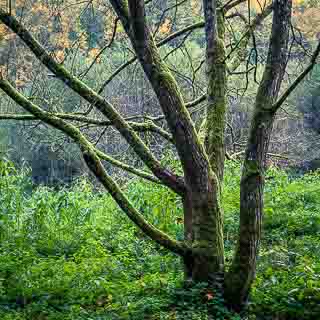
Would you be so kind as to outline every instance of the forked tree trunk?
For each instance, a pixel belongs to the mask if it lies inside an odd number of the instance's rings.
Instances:
[[[199,139],[176,82],[164,61],[161,58],[156,46],[152,35],[144,18],[144,0],[129,0],[128,10],[123,0],[111,0],[113,7],[119,15],[145,73],[151,84],[158,98],[174,140],[184,173],[185,186],[184,203],[185,215],[186,237],[192,244],[192,254],[184,258],[185,262],[186,275],[196,281],[214,282],[223,271],[224,267],[224,255],[222,227],[223,223],[220,201],[220,190],[219,173],[212,171],[210,163],[204,148]]]

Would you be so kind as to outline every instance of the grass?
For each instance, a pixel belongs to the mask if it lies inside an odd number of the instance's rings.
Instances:
[[[209,305],[216,310],[216,319],[235,320],[240,317],[228,313],[218,299],[211,299],[201,286],[188,290],[182,288],[182,266],[178,258],[147,239],[122,213],[108,194],[95,192],[89,182],[80,179],[72,188],[55,191],[45,187],[33,188],[26,172],[17,172],[10,163],[1,161],[0,169],[0,319],[8,320],[53,319],[57,320],[80,319],[104,320],[127,319],[206,319],[206,309]],[[292,180],[281,170],[270,168],[267,179],[263,236],[256,280],[251,296],[249,310],[249,319],[268,319],[276,315],[287,319],[312,320],[320,316],[320,174],[316,173]],[[124,188],[133,203],[150,221],[179,239],[183,236],[182,210],[180,200],[166,188],[137,180],[130,180]],[[227,265],[232,257],[232,252],[237,235],[239,212],[239,182],[240,166],[236,163],[227,163],[223,198],[225,213],[225,243]]]

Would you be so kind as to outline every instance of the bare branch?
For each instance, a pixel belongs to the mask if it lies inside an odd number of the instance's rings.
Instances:
[[[177,254],[184,256],[191,250],[184,242],[177,241],[148,222],[134,207],[121,190],[117,183],[108,175],[100,160],[95,148],[77,128],[63,120],[50,114],[31,102],[16,90],[8,81],[0,79],[0,88],[19,105],[34,116],[53,127],[58,129],[74,140],[74,142],[78,144],[83,154],[84,159],[90,170],[94,173],[96,177],[103,185],[124,212],[142,231],[152,239],[169,250]]]
[[[241,37],[234,47],[232,49],[226,56],[225,60],[229,59],[230,57],[239,47],[243,41],[248,41],[249,38],[254,29],[261,24],[263,20],[269,16],[272,13],[273,7],[272,3],[271,5],[267,6],[261,13],[257,15],[253,21],[251,23],[246,29],[243,33]]]
[[[282,105],[289,96],[303,80],[313,69],[316,64],[318,56],[319,56],[320,52],[320,40],[311,58],[311,60],[309,64],[306,68],[295,80],[272,107],[273,111],[276,112]]]
[[[0,20],[8,27],[19,36],[40,61],[52,72],[68,86],[100,111],[111,121],[113,126],[119,131],[128,143],[134,150],[141,159],[157,178],[170,188],[182,196],[185,190],[184,182],[182,178],[172,173],[162,166],[160,162],[154,157],[148,148],[125,120],[109,102],[95,92],[79,79],[69,73],[63,66],[58,64],[32,36],[29,31],[24,28],[14,17],[9,15],[0,9]]]
[[[203,28],[206,22],[202,21],[188,26],[171,34],[162,40],[157,43],[157,47],[160,47],[177,38],[186,33],[194,30]],[[101,94],[107,85],[122,71],[137,60],[137,56],[135,56],[129,60],[116,69],[111,76],[107,79],[105,81],[99,89],[97,93]],[[255,19],[252,23],[250,28],[253,29],[261,23],[263,19],[269,15],[272,11],[272,6],[270,5],[261,13],[257,15]],[[250,30],[246,30],[244,35],[239,41],[235,48],[237,48],[244,39],[250,34]],[[233,14],[226,16],[226,19],[230,19],[238,15]],[[242,3],[246,0],[241,0]],[[228,54],[231,55],[233,51]]]
[[[119,19],[120,18],[116,18],[114,24],[112,35],[110,40],[108,44],[103,47],[95,57],[91,64],[90,65],[84,72],[79,75],[81,78],[85,77],[94,65],[104,52],[106,49],[110,48],[113,43],[114,39],[115,39],[117,27]]]
[[[187,103],[186,102],[186,106],[188,109],[193,107],[205,101],[206,101],[206,99],[207,95],[205,94],[203,94],[203,95],[199,97],[194,100]]]
[[[164,39],[160,41],[157,43],[157,47],[160,47],[166,44],[172,40],[190,31],[192,31],[199,28],[203,28],[204,26],[204,22],[200,22],[186,27],[173,33]],[[120,72],[133,63],[138,59],[135,55],[134,57],[129,60],[123,64],[114,71],[112,75],[110,75],[108,79],[107,78],[98,91],[99,94],[102,93],[105,88]]]
[[[246,0],[230,0],[222,7],[225,13],[235,7],[242,3],[248,1]]]
[[[132,129],[138,132],[144,132],[148,131],[159,134],[161,136],[165,139],[173,143],[172,136],[166,131],[152,122],[152,119],[146,122],[136,122],[128,121],[128,119],[125,119]],[[50,113],[52,115],[65,120],[69,120],[89,124],[96,126],[104,126],[106,127],[114,125],[109,121],[104,121],[93,118],[87,117],[81,115],[69,113]],[[38,120],[37,118],[29,114],[0,114],[0,120]]]
[[[128,172],[145,179],[159,184],[160,182],[156,177],[144,171],[139,170],[120,161],[110,156],[95,148],[95,151],[100,158],[121,169]],[[0,114],[0,120],[8,120],[29,121],[38,121],[39,118],[31,114]],[[77,119],[73,119],[72,115],[65,114],[51,113],[47,113],[53,116],[62,119],[74,120],[82,122],[82,120]],[[93,123],[96,125],[104,125],[105,122],[94,119],[88,119],[87,123]],[[79,118],[78,116],[74,118]],[[107,123],[110,125],[110,122]]]

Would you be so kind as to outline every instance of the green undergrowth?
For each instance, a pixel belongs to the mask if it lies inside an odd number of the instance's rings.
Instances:
[[[206,291],[201,285],[188,289],[182,287],[183,270],[179,259],[144,236],[119,209],[108,194],[94,190],[91,184],[84,179],[80,179],[70,188],[57,191],[44,187],[32,187],[27,171],[17,172],[10,162],[1,161],[0,169],[0,320],[55,319],[93,319],[207,319],[207,309],[219,320],[240,320],[238,316],[230,314],[223,306],[222,301],[211,292]],[[257,279],[253,288],[248,311],[250,319],[307,319],[318,319],[320,312],[320,173],[309,174],[291,181],[285,172],[272,167],[268,172],[266,182],[265,212],[261,252],[258,263]],[[123,188],[133,203],[148,220],[178,239],[183,238],[183,222],[181,202],[173,193],[158,185],[139,180],[131,180]],[[230,263],[238,229],[240,164],[227,162],[223,198],[225,213],[225,235],[226,263]]]

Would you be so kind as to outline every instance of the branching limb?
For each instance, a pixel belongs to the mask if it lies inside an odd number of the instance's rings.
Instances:
[[[34,116],[44,122],[53,127],[58,129],[74,140],[74,142],[78,144],[83,154],[84,159],[89,168],[103,185],[124,212],[142,231],[152,239],[172,252],[183,256],[189,253],[191,249],[183,242],[177,241],[148,222],[134,207],[121,190],[117,183],[108,175],[100,160],[95,148],[92,145],[76,127],[61,119],[50,114],[31,102],[16,90],[8,81],[0,79],[0,88],[19,105]]]
[[[273,111],[276,112],[282,105],[289,96],[303,80],[313,69],[316,64],[318,56],[320,55],[320,40],[312,56],[309,64],[307,67],[296,79],[289,87],[281,96],[278,100],[273,106]]]
[[[159,126],[157,126],[151,119],[146,122],[137,122],[127,121],[128,125],[136,132],[147,132],[147,131],[155,133],[161,136],[169,142],[173,143],[172,137],[169,133]],[[50,113],[53,115],[61,119],[75,121],[96,126],[103,126],[105,127],[114,125],[109,121],[104,121],[93,118],[87,117],[81,115],[69,113]],[[38,119],[32,115],[28,114],[12,114],[8,113],[6,114],[0,114],[0,120],[28,120],[33,121]]]
[[[185,191],[185,186],[182,178],[172,173],[162,166],[160,162],[155,158],[147,147],[130,126],[111,104],[81,81],[69,73],[62,65],[58,64],[32,36],[29,31],[12,16],[11,16],[0,9],[0,20],[9,28],[20,37],[23,41],[41,62],[52,72],[68,86],[100,111],[111,121],[113,125],[121,134],[141,159],[157,178],[170,188],[182,196]]]
[[[114,158],[95,148],[94,150],[100,159],[104,160],[121,169],[125,171],[133,174],[139,177],[158,184],[162,184],[159,180],[152,175],[144,171],[137,169],[118,160]]]
[[[100,158],[121,169],[128,172],[152,182],[156,183],[161,184],[161,183],[156,177],[149,173],[135,168],[120,161],[114,158],[95,148],[95,151]],[[39,120],[39,118],[31,114],[0,114],[0,120],[14,120],[31,121],[35,121]],[[59,114],[48,113],[52,116],[62,119],[67,119],[71,120],[69,116],[64,117]],[[93,122],[98,122],[98,120],[92,119],[96,121]]]

